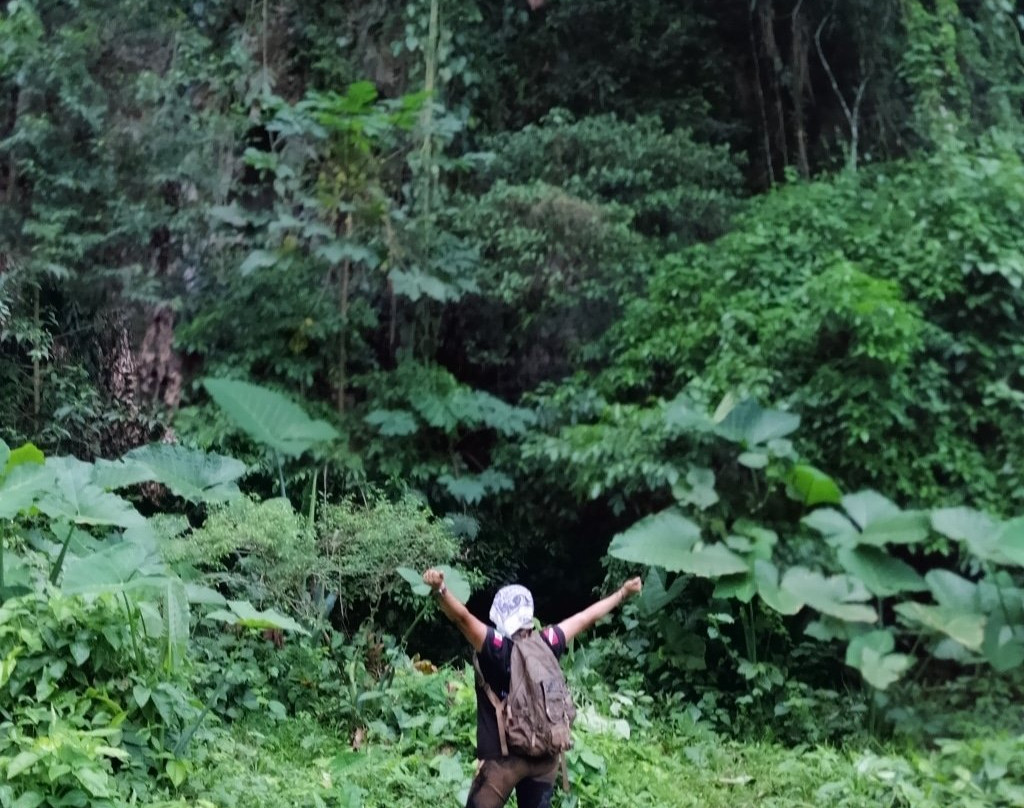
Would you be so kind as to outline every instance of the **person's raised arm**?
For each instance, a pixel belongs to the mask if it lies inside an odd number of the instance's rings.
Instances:
[[[622,604],[625,600],[642,591],[642,582],[638,576],[625,582],[619,590],[557,624],[565,636],[566,644],[576,635],[588,629],[600,619]]]
[[[477,618],[449,591],[445,585],[443,573],[435,569],[429,569],[423,573],[423,581],[430,586],[438,600],[441,610],[456,626],[473,647],[474,651],[480,651],[486,638],[487,632],[487,626]]]

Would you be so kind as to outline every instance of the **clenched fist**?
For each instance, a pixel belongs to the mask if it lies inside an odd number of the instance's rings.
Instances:
[[[444,585],[444,574],[436,569],[432,568],[424,571],[422,578],[425,583],[432,588],[435,592],[441,589]]]

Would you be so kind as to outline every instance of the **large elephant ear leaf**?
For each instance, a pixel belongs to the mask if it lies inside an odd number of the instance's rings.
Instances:
[[[10,519],[28,510],[43,493],[52,490],[54,475],[52,468],[35,464],[24,464],[13,468],[6,476],[0,478],[0,519]]]
[[[688,581],[686,577],[678,576],[669,587],[665,587],[666,575],[664,571],[652,566],[647,575],[638,601],[641,612],[649,616],[655,614],[676,599],[686,587]]]
[[[37,504],[39,510],[54,519],[60,519],[77,524],[118,526],[123,528],[140,527],[146,523],[145,518],[127,501],[102,489],[92,482],[93,466],[71,457],[48,458],[44,467],[52,471],[54,483],[52,488],[42,495]]]
[[[864,585],[857,580],[844,575],[837,575],[826,578],[821,574],[802,567],[794,567],[787,570],[782,579],[780,589],[793,597],[822,613],[849,622],[874,623],[877,619],[877,613],[873,608],[862,603],[871,596]]]
[[[998,550],[999,536],[1003,527],[991,516],[985,512],[965,507],[935,509],[931,515],[931,527],[943,536],[966,544],[973,554],[986,561],[1006,562]]]
[[[457,599],[464,603],[468,601],[472,593],[471,587],[469,581],[461,571],[451,566],[442,564],[437,566],[437,569],[444,574],[446,586]]]
[[[1024,566],[1024,517],[1020,517],[1005,523],[1001,526],[995,538],[994,543],[995,550],[1004,558],[1013,564]]]
[[[165,580],[166,567],[159,553],[145,543],[132,541],[117,541],[85,555],[69,555],[64,565],[60,586],[66,594],[95,594],[109,592],[119,592],[132,585],[148,585],[157,580]]]
[[[646,517],[613,538],[608,551],[611,556],[627,561],[648,566],[657,566],[672,571],[682,571],[682,563],[700,538],[700,530],[696,524],[684,516],[674,507]]]
[[[790,592],[779,588],[779,573],[774,564],[767,560],[759,559],[754,562],[754,572],[758,593],[762,601],[770,608],[783,615],[795,615],[804,607],[804,601]]]
[[[395,570],[410,586],[414,594],[420,596],[425,596],[430,594],[430,586],[423,581],[421,575],[414,569],[402,566]]]
[[[799,415],[778,410],[764,409],[755,399],[746,399],[730,409],[715,427],[715,432],[725,439],[746,447],[760,446],[789,435],[799,427],[800,421]]]
[[[981,612],[978,585],[948,570],[937,569],[928,572],[925,577],[928,586],[939,605],[954,612],[977,613]]]
[[[238,380],[207,378],[202,383],[212,398],[239,427],[258,443],[287,456],[298,457],[319,443],[333,441],[339,437],[339,432],[326,421],[311,419],[302,408],[285,396],[275,391]]]
[[[1024,664],[1024,628],[1018,623],[1008,623],[998,611],[989,616],[985,626],[984,638],[981,651],[997,672],[1003,673],[1014,669]]]
[[[254,629],[275,629],[292,631],[305,635],[309,633],[304,627],[293,619],[272,609],[258,610],[248,601],[227,601],[227,609],[216,610],[208,614],[208,618],[234,625],[238,625]]]
[[[905,671],[909,669],[913,663],[913,657],[903,654],[893,653],[895,645],[893,636],[889,631],[879,630],[860,635],[851,640],[847,648],[846,657],[846,664],[859,670],[867,683],[880,690],[884,690],[899,679]]]
[[[241,495],[236,482],[246,471],[245,464],[233,458],[176,445],[155,444],[137,448],[128,453],[119,461],[97,461],[93,476],[94,482],[105,488],[118,488],[143,482],[157,482],[167,486],[173,493],[193,503],[217,503],[226,501]]]
[[[868,546],[842,547],[837,554],[840,564],[848,573],[861,580],[872,593],[883,598],[907,591],[923,591],[929,587],[924,580],[914,569],[904,562],[891,556],[882,548]]]
[[[854,543],[881,546],[888,544],[914,544],[925,540],[928,535],[929,521],[927,513],[916,511],[904,511],[882,495],[872,490],[866,490],[841,497],[842,505],[859,530],[859,535],[854,536]]]
[[[927,605],[915,602],[896,604],[895,609],[902,617],[910,622],[920,624],[946,636],[972,651],[979,651],[984,640],[985,618],[982,614],[963,613],[947,607]]]
[[[444,575],[445,585],[457,599],[464,603],[468,601],[472,593],[471,587],[465,575],[459,570],[448,565],[439,565],[435,568]],[[412,568],[401,566],[395,570],[410,586],[414,594],[421,596],[429,595],[431,591],[430,587],[423,582],[421,574]]]

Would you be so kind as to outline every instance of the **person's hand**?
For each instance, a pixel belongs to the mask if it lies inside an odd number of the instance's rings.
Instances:
[[[438,592],[444,585],[444,574],[436,569],[432,568],[425,571],[422,576],[424,583],[431,587],[433,591]]]
[[[626,581],[621,588],[623,595],[623,601],[642,592],[642,581],[640,577],[635,577]]]

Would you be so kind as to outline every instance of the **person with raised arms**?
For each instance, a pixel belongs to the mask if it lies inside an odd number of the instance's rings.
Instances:
[[[432,568],[423,573],[423,581],[430,586],[443,613],[452,621],[473,648],[476,674],[478,767],[469,792],[466,808],[501,808],[515,790],[519,808],[549,808],[560,758],[564,769],[564,752],[570,745],[569,730],[575,711],[557,662],[570,641],[643,589],[640,577],[629,579],[617,591],[558,623],[534,632],[534,601],[530,590],[520,585],[505,586],[496,593],[489,614],[493,628],[480,621],[446,587],[443,572]]]

